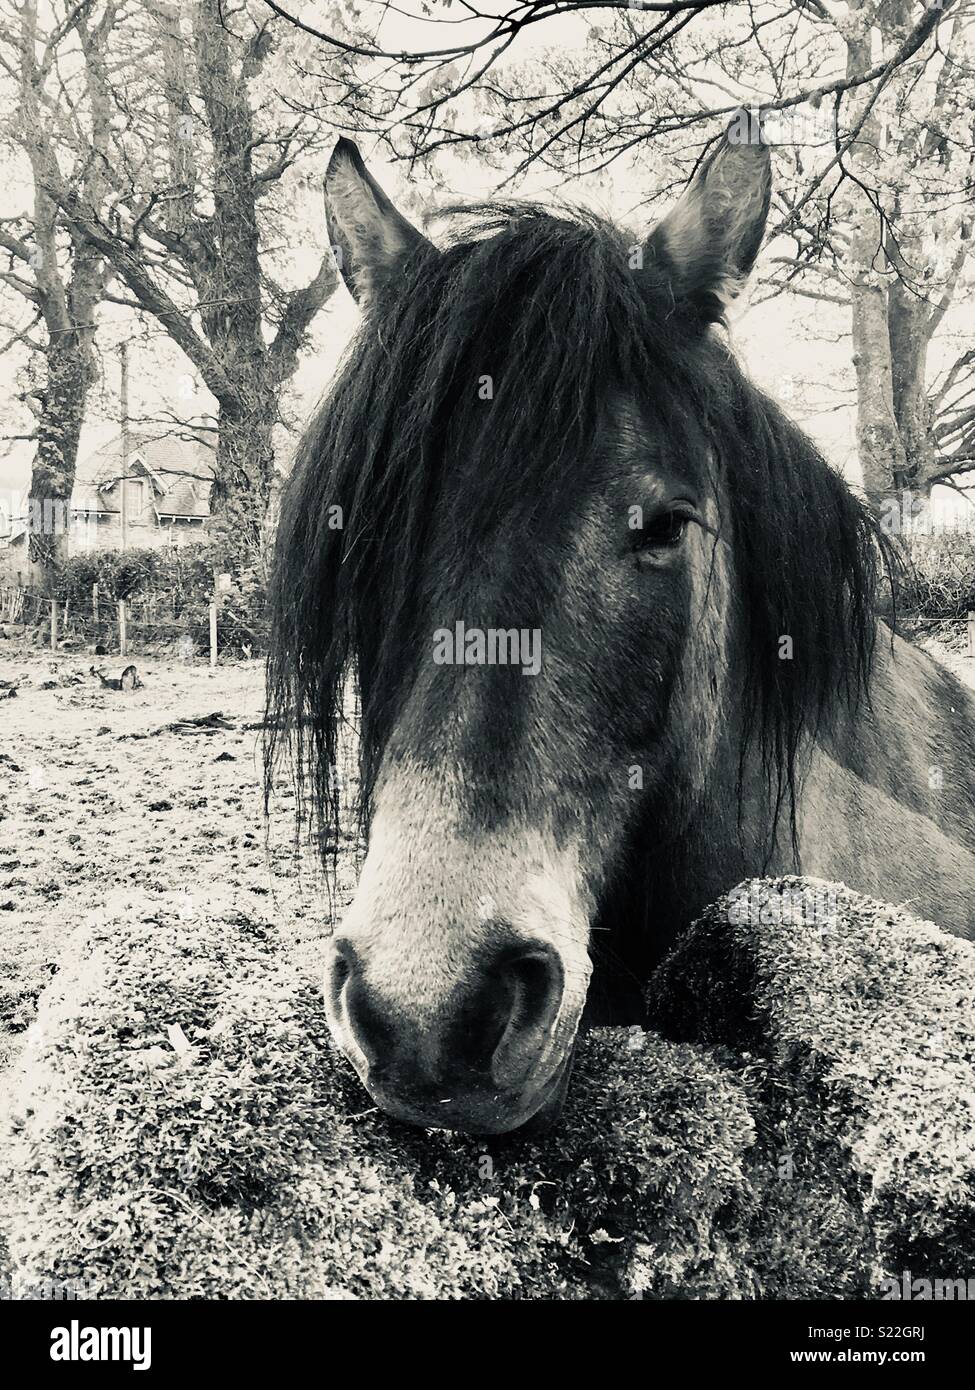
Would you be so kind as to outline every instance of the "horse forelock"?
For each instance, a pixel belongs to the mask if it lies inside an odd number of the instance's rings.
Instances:
[[[723,342],[677,315],[662,268],[632,269],[625,235],[597,219],[568,220],[533,209],[509,214],[488,209],[493,231],[408,265],[400,291],[381,317],[367,316],[343,368],[301,441],[281,512],[272,596],[267,773],[286,744],[292,753],[298,786],[325,829],[337,830],[340,797],[334,778],[347,677],[354,666],[362,695],[360,815],[366,825],[378,766],[420,658],[431,573],[466,575],[484,537],[529,519],[540,533],[571,524],[591,483],[592,456],[613,399],[630,398],[649,434],[664,433],[679,466],[711,496],[711,523],[731,547],[726,561],[704,546],[693,573],[696,602],[709,619],[688,631],[678,690],[694,761],[703,778],[723,699],[739,699],[741,749],[759,748],[776,806],[789,804],[802,737],[863,691],[869,671],[879,538],[867,512],[799,430],[744,377]],[[331,528],[334,507],[341,507],[341,528]]]

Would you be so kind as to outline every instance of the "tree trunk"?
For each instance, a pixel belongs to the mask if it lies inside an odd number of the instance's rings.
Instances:
[[[852,328],[857,385],[856,439],[866,496],[873,507],[878,509],[898,485],[895,480],[905,472],[904,451],[894,412],[892,368],[886,318],[886,296],[882,287],[869,283],[865,274],[852,287]]]
[[[18,118],[21,143],[30,163],[33,179],[32,267],[35,287],[28,293],[45,323],[44,379],[37,425],[37,447],[32,473],[29,519],[29,558],[45,570],[45,587],[52,588],[55,568],[67,559],[71,500],[87,396],[97,376],[94,348],[95,315],[104,290],[104,263],[95,247],[72,235],[68,268],[62,272],[61,222],[55,194],[61,178],[56,149],[60,128],[50,120],[43,96],[51,67],[38,30],[36,0],[26,0],[19,8],[20,27],[16,34],[21,67]],[[108,146],[112,110],[104,50],[118,14],[118,4],[109,3],[91,27],[88,6],[76,6],[72,27],[85,58],[87,101],[92,143],[91,157],[78,176],[78,185],[98,208],[104,191],[102,166]]]
[[[899,281],[890,291],[888,316],[893,370],[893,395],[894,413],[903,450],[903,471],[894,476],[895,488],[902,493],[911,493],[912,514],[917,520],[927,509],[936,458],[936,447],[933,435],[931,411],[926,385],[928,333],[925,321],[927,302]]]
[[[886,259],[883,218],[866,188],[876,185],[883,138],[882,124],[876,106],[866,120],[850,153],[863,184],[851,182],[849,204],[851,234],[848,263],[851,288],[853,358],[857,379],[856,438],[865,494],[876,511],[888,503],[905,469],[904,449],[895,415],[892,354],[888,322],[889,267]],[[870,69],[872,58],[869,6],[851,4],[851,11],[858,12],[859,27],[847,37],[847,76],[854,80]]]
[[[211,495],[211,532],[225,569],[235,573],[248,564],[263,563],[266,540],[266,519],[274,467],[272,436],[276,417],[275,394],[266,387],[256,392],[245,408],[228,402],[220,407],[215,479]]]
[[[43,567],[46,587],[53,585],[54,572],[67,558],[70,521],[70,504],[75,478],[78,450],[87,396],[95,374],[89,346],[67,339],[49,347],[46,357],[47,374],[37,426],[37,448],[32,471],[29,517],[30,561]]]

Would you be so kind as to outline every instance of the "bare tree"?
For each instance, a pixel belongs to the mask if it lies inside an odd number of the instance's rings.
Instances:
[[[635,158],[659,175],[662,197],[690,174],[721,127],[741,104],[759,109],[776,145],[777,201],[772,230],[781,239],[765,264],[763,293],[786,292],[848,308],[857,385],[857,438],[865,489],[875,505],[904,491],[924,496],[934,482],[954,479],[975,468],[975,349],[969,340],[943,374],[932,371],[930,347],[967,289],[965,275],[971,247],[972,166],[975,75],[970,0],[853,0],[842,7],[825,0],[752,0],[736,5],[620,3],[516,2],[494,15],[466,3],[443,44],[404,53],[382,43],[384,5],[366,6],[358,33],[317,25],[265,0],[324,48],[346,56],[342,105],[348,123],[373,129],[395,157],[414,162],[442,150],[473,151],[496,167],[500,183],[509,184],[532,166],[568,179]],[[554,43],[517,58],[522,35],[548,27]],[[560,47],[554,25],[587,24],[586,43]]]
[[[228,563],[263,555],[268,507],[274,480],[274,436],[283,388],[293,374],[308,327],[336,281],[330,253],[325,249],[309,279],[289,292],[276,275],[275,246],[295,231],[282,180],[303,159],[322,155],[329,132],[315,112],[294,113],[283,107],[266,72],[278,46],[273,18],[259,5],[240,4],[231,14],[216,0],[197,0],[187,8],[161,0],[147,0],[129,17],[115,58],[130,76],[113,88],[113,137],[108,159],[91,150],[110,188],[108,211],[82,187],[46,170],[44,188],[75,237],[106,263],[122,291],[109,297],[155,317],[185,354],[216,401],[218,430],[212,505],[221,518]]]
[[[64,557],[67,541],[67,519],[87,398],[97,375],[94,341],[97,311],[105,290],[106,268],[97,247],[65,230],[51,185],[68,189],[92,208],[103,209],[106,193],[105,167],[110,137],[109,79],[105,59],[109,37],[118,19],[119,4],[65,3],[55,7],[50,28],[42,29],[35,0],[27,0],[0,17],[0,80],[12,96],[12,114],[2,133],[22,157],[31,190],[31,206],[25,213],[0,219],[0,247],[8,258],[0,276],[8,291],[26,305],[27,315],[8,327],[7,347],[20,345],[31,353],[33,385],[25,395],[36,422],[30,438],[36,442],[31,484],[31,559],[48,567]]]
[[[796,238],[796,252],[781,281],[805,293],[814,278],[816,294],[850,304],[853,361],[857,382],[857,444],[865,492],[877,506],[904,492],[923,500],[934,484],[975,469],[972,423],[958,407],[960,396],[971,386],[965,353],[939,378],[928,365],[932,345],[964,286],[964,274],[971,254],[975,142],[975,8],[963,3],[944,19],[933,46],[893,68],[884,82],[871,86],[857,82],[838,117],[834,151],[812,187],[793,181],[779,228]],[[855,81],[873,66],[875,51],[900,53],[912,30],[914,6],[906,0],[856,0],[837,31],[845,53],[847,75]]]

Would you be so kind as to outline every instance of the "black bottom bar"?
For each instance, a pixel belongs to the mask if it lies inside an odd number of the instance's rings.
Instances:
[[[896,1301],[875,1303],[654,1303],[635,1300],[627,1303],[547,1304],[537,1303],[439,1305],[432,1314],[430,1304],[318,1303],[206,1303],[10,1302],[0,1305],[2,1341],[7,1353],[29,1378],[37,1368],[68,1383],[81,1374],[172,1377],[241,1371],[249,1376],[303,1365],[311,1377],[327,1376],[348,1358],[361,1359],[372,1377],[387,1360],[393,1369],[410,1363],[418,1375],[424,1365],[443,1368],[456,1356],[455,1374],[476,1363],[481,1374],[494,1355],[524,1382],[535,1360],[548,1379],[561,1360],[584,1353],[611,1377],[629,1352],[647,1371],[670,1363],[688,1373],[716,1367],[730,1374],[786,1369],[795,1365],[954,1368],[971,1342],[971,1313],[965,1302]]]

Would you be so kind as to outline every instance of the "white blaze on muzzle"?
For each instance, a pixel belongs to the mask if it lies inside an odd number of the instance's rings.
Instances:
[[[460,1001],[480,988],[480,976],[505,951],[531,959],[534,948],[559,971],[561,999],[539,1042],[532,1073],[539,1081],[556,1072],[568,1054],[582,1014],[591,970],[588,947],[593,901],[585,888],[577,846],[557,846],[554,835],[539,826],[508,825],[485,832],[462,825],[454,796],[431,783],[429,773],[400,767],[378,789],[368,852],[356,895],[336,935],[355,960],[371,998],[387,1016],[391,1030],[408,1027],[424,1052],[442,1043]],[[370,1066],[340,993],[326,988],[330,1027],[336,1040],[366,1078]]]

